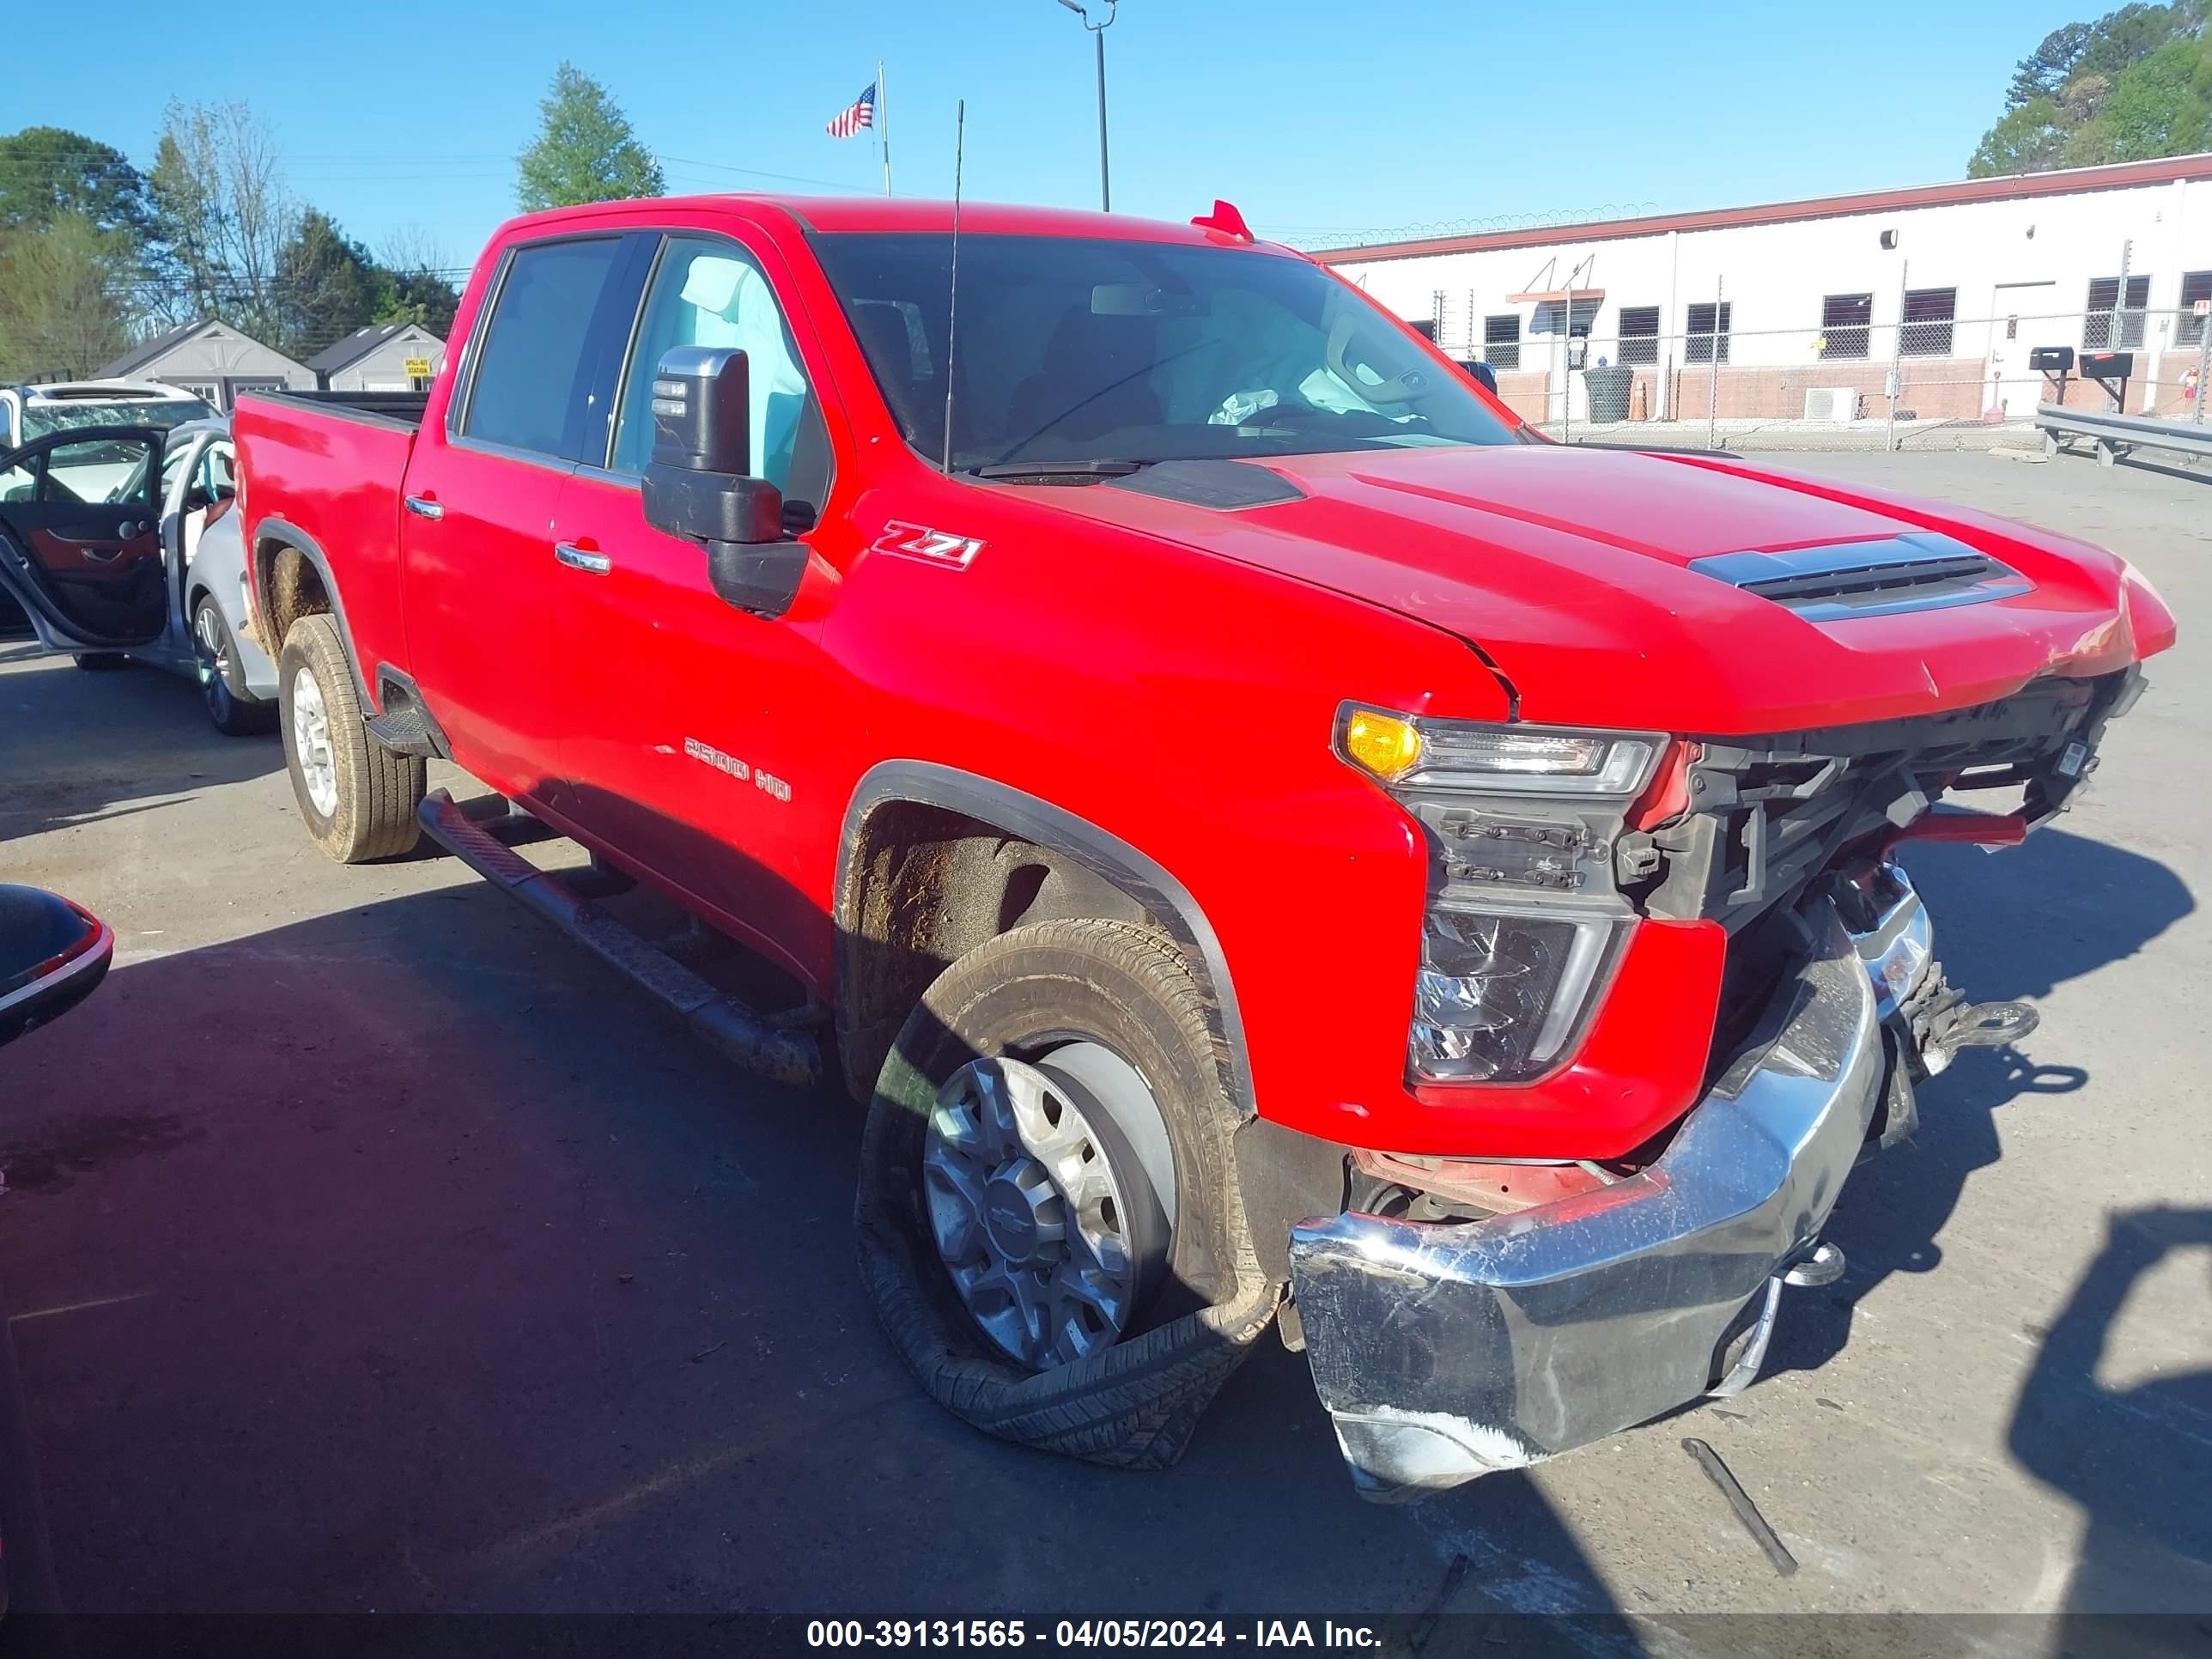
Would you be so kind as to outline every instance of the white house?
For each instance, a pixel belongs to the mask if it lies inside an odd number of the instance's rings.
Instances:
[[[1503,393],[1526,417],[1559,419],[1565,393],[1576,419],[1587,418],[1587,391],[1571,358],[1632,368],[1630,418],[1818,418],[1885,416],[1893,375],[1897,407],[1922,418],[2023,418],[2046,391],[2027,354],[2042,345],[2134,353],[2127,409],[2187,410],[2206,323],[2195,304],[2212,301],[2212,153],[2191,156],[1737,208],[1336,249],[1316,254],[1431,334],[1452,356],[1491,362]],[[2104,391],[2075,383],[2068,401],[2106,407]]]
[[[222,323],[203,319],[155,336],[98,372],[97,379],[124,378],[163,381],[196,394],[220,410],[231,410],[237,393],[246,391],[307,391],[316,389],[316,378],[308,367]]]
[[[346,336],[307,362],[321,388],[336,391],[422,391],[443,362],[446,347],[443,338],[413,323],[387,323],[368,325]]]

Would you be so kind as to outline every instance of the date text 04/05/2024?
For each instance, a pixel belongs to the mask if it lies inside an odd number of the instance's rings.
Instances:
[[[811,1620],[805,1637],[810,1648],[1012,1648],[1053,1646],[1060,1649],[1229,1647],[1374,1649],[1381,1644],[1380,1634],[1372,1626],[1302,1620],[1259,1620],[1247,1626],[1220,1620],[1104,1619],[1060,1620],[1049,1627],[1018,1620]]]

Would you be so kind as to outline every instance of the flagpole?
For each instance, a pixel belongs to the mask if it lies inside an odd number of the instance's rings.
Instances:
[[[884,180],[884,192],[888,198],[891,194],[891,179],[888,137],[888,101],[883,60],[879,59],[877,85],[878,126]]]

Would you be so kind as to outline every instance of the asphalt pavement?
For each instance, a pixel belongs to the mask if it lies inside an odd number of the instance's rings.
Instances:
[[[1741,1396],[1414,1507],[1371,1507],[1353,1495],[1298,1358],[1269,1341],[1223,1394],[1182,1465],[1164,1474],[1113,1474],[1006,1447],[964,1429],[921,1397],[872,1323],[854,1268],[850,1216],[858,1109],[738,1075],[576,949],[444,857],[342,870],[301,834],[276,741],[215,735],[189,684],[148,670],[93,676],[0,642],[0,878],[60,889],[115,926],[117,966],[93,1002],[0,1054],[0,1297],[15,1380],[0,1370],[0,1478],[19,1603],[94,1610],[789,1611],[845,1614],[1400,1613],[2212,1610],[2212,1138],[2207,1138],[2209,801],[2212,483],[2185,471],[1977,453],[1791,456],[1789,466],[2020,515],[2124,550],[2181,616],[2184,641],[2112,736],[2088,798],[2017,852],[1931,848],[1911,854],[1952,978],[1975,998],[2027,998],[2045,1017],[2019,1052],[1972,1052],[1925,1091],[1919,1142],[1855,1174],[1830,1231],[1851,1263],[1837,1285],[1790,1293],[1766,1377]],[[1680,1442],[1709,1442],[1801,1566],[1782,1577]]]

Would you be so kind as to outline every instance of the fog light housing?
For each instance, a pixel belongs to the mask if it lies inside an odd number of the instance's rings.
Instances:
[[[1561,916],[1514,911],[1436,908],[1426,918],[1409,1042],[1409,1063],[1417,1078],[1435,1082],[1517,1082],[1540,1076],[1558,1058],[1575,1029],[1614,930],[1610,918]]]

